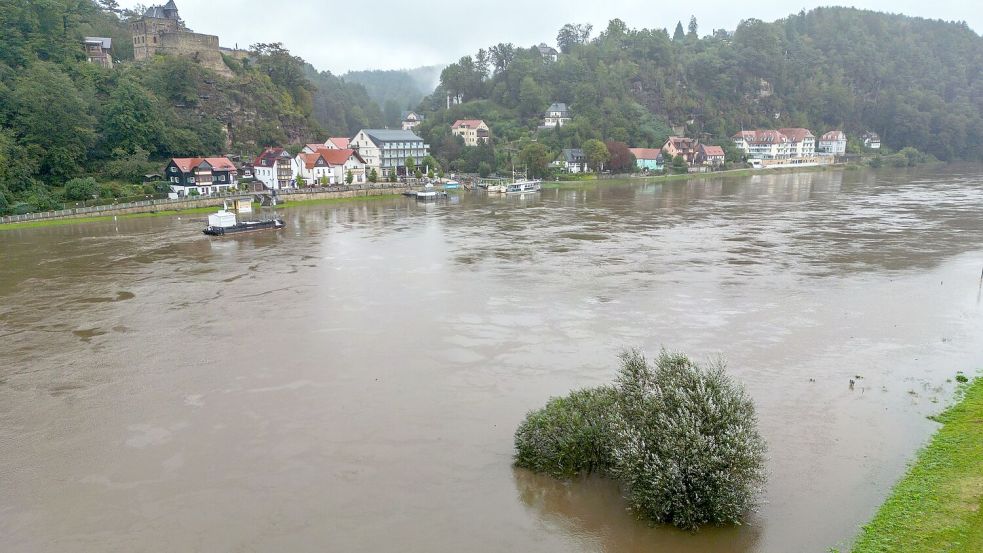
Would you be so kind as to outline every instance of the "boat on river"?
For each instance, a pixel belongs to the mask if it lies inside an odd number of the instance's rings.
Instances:
[[[510,194],[517,194],[537,192],[541,190],[541,180],[522,180],[506,185],[505,193]]]
[[[208,225],[203,231],[204,234],[212,236],[223,236],[231,234],[264,230],[279,230],[284,228],[285,224],[283,220],[279,218],[275,218],[257,221],[247,221],[239,222],[234,212],[228,211],[227,205],[223,205],[222,209],[208,217]]]

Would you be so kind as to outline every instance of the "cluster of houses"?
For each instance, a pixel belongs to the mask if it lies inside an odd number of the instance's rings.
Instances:
[[[702,144],[696,139],[680,137],[669,137],[661,149],[657,148],[629,148],[630,152],[634,155],[637,169],[642,172],[658,172],[663,171],[667,162],[671,163],[676,156],[681,156],[686,162],[691,171],[708,171],[723,165],[725,158],[725,151],[719,146]],[[580,173],[589,171],[586,157],[582,149],[564,149],[559,159],[554,162],[554,167],[569,173]]]
[[[407,174],[406,162],[410,158],[421,160],[429,155],[429,144],[410,130],[362,129],[353,138],[333,137],[322,143],[308,144],[295,156],[282,147],[268,147],[250,163],[236,164],[224,157],[174,158],[164,168],[164,179],[169,182],[172,197],[181,197],[218,194],[238,189],[241,182],[252,182],[257,190],[281,190],[310,186],[332,186],[346,184],[365,184],[374,173],[381,182],[392,173],[402,176]]]

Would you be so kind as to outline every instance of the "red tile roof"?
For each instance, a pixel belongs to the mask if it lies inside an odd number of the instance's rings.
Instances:
[[[453,129],[457,129],[463,127],[473,128],[477,128],[484,124],[484,120],[472,119],[464,119],[462,120],[457,120],[452,126]]]
[[[822,135],[820,140],[825,141],[839,141],[846,140],[846,135],[842,131],[836,130],[834,131],[830,131]]]
[[[629,151],[635,156],[636,160],[656,160],[662,153],[662,149],[646,148],[629,148]]]
[[[222,171],[237,171],[236,167],[229,159],[222,157],[207,157],[205,158],[173,158],[174,162],[181,171],[186,173],[201,165],[203,162],[207,162],[211,166],[213,170]]]
[[[722,147],[718,146],[705,145],[701,145],[703,155],[708,156],[715,156],[724,157],[725,153]]]
[[[345,137],[332,137],[327,140],[338,149],[343,150],[349,148],[350,143],[350,139]]]
[[[808,138],[815,138],[813,134],[808,129],[802,128],[782,128],[777,130],[793,142],[801,142]]]
[[[275,147],[277,148],[268,148],[254,160],[253,165],[261,167],[273,167],[277,158],[285,151],[283,148]]]
[[[324,157],[319,153],[302,153],[297,156],[304,162],[306,169],[314,169],[317,165],[318,160]]]
[[[350,149],[331,149],[323,147],[317,151],[317,154],[324,158],[326,162],[332,165],[343,165],[353,156],[359,161],[364,164],[365,162],[357,151]]]

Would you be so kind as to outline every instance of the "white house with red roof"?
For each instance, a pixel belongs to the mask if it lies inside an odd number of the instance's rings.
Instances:
[[[819,139],[816,149],[818,153],[825,155],[845,155],[847,146],[847,138],[844,132],[839,130],[833,130],[822,135]]]
[[[238,171],[235,165],[228,159],[224,157],[209,157],[205,158],[173,158],[164,168],[165,179],[169,182],[172,193],[180,197],[218,194],[236,190],[238,186]]]
[[[746,130],[735,134],[732,138],[736,147],[742,150],[749,159],[769,160],[776,159],[789,159],[789,139],[783,134],[776,130]]]
[[[789,139],[789,158],[801,158],[814,157],[816,153],[816,139],[809,129],[802,128],[782,128],[777,130]]]
[[[697,148],[697,153],[695,158],[695,162],[702,165],[714,167],[722,165],[725,161],[725,153],[722,147],[713,145],[700,144]]]
[[[451,126],[451,131],[454,136],[462,137],[466,146],[476,146],[480,143],[490,143],[490,129],[483,120],[473,119],[458,120]]]
[[[294,158],[293,167],[295,175],[302,178],[308,185],[313,186],[326,184],[331,185],[337,185],[346,184],[348,173],[352,174],[352,184],[364,184],[369,180],[365,162],[357,151],[350,149],[331,149],[323,146],[314,152],[302,152]]]
[[[253,170],[255,179],[261,181],[267,189],[276,190],[296,187],[296,174],[293,169],[293,157],[283,147],[266,148],[262,154],[253,161]]]

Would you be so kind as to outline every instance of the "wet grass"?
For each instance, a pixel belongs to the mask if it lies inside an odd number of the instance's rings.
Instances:
[[[0,224],[0,231],[53,227],[80,224],[111,221],[115,219],[135,219],[151,217],[189,215],[197,214],[214,213],[219,206],[200,207],[178,210],[167,210],[130,214],[106,215],[89,217],[53,219]],[[276,209],[286,209],[308,205],[349,203],[359,201],[373,201],[396,197],[396,194],[381,194],[377,195],[359,196],[340,198],[316,199],[282,201]],[[254,211],[260,209],[260,204],[253,202]]]
[[[181,210],[166,210],[142,213],[111,215],[76,218],[65,218],[0,224],[0,231],[52,227],[80,224],[112,221],[116,219],[136,219],[152,217],[186,215],[212,213],[217,209],[214,205],[210,207],[192,208]]]
[[[954,553],[983,551],[983,378],[965,386],[963,400],[935,419],[944,425],[919,454],[915,462],[870,523],[865,526],[852,553],[883,553],[894,552],[917,553]]]

